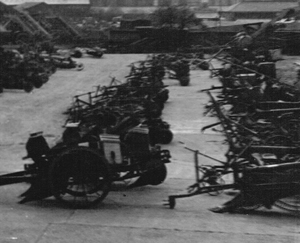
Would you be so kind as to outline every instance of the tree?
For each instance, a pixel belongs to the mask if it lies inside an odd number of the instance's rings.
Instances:
[[[183,29],[187,27],[192,24],[196,24],[197,20],[194,12],[187,7],[187,6],[182,5],[180,6],[172,6],[162,7],[153,12],[152,19],[154,26],[161,27],[175,28],[179,29]]]

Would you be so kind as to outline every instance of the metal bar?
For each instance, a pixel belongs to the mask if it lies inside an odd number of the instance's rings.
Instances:
[[[194,153],[195,168],[196,182],[197,189],[198,191],[200,187],[199,182],[200,178],[199,173],[199,166],[198,155],[198,151],[197,149]]]
[[[196,153],[208,158],[213,160],[222,164],[224,164],[227,162],[222,161],[207,155],[202,153],[197,150],[194,150],[187,147],[183,147],[186,149],[193,152],[197,152]]]
[[[206,193],[210,192],[223,190],[228,189],[236,188],[238,185],[234,183],[233,184],[221,185],[215,185],[211,186],[199,187],[199,189],[191,193],[179,194],[175,195],[171,195],[170,194],[169,199],[172,198],[172,199],[179,198],[191,197],[192,196]]]

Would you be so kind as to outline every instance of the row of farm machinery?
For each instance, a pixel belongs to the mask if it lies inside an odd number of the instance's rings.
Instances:
[[[27,155],[26,159],[30,158],[34,162],[25,165],[25,170],[0,176],[0,185],[22,182],[30,182],[31,186],[22,196],[21,203],[46,198],[52,196],[68,206],[84,208],[93,206],[103,200],[109,192],[113,183],[126,181],[129,188],[147,185],[159,185],[166,179],[167,173],[166,163],[170,162],[170,151],[161,149],[160,144],[169,144],[173,138],[173,134],[168,123],[162,120],[161,116],[164,104],[169,99],[169,91],[162,81],[163,74],[156,71],[162,67],[156,64],[155,58],[149,56],[147,60],[132,64],[132,68],[123,83],[113,78],[109,86],[99,86],[93,91],[80,95],[74,96],[72,104],[65,112],[67,116],[65,127],[61,140],[54,146],[50,148],[41,132],[32,133],[26,144]],[[136,179],[129,183],[129,179]]]
[[[170,208],[174,208],[176,204],[176,199],[189,197],[205,193],[212,195],[217,195],[227,190],[235,190],[235,196],[229,201],[217,207],[209,209],[215,213],[232,212],[248,212],[263,207],[271,209],[274,205],[285,210],[298,211],[300,190],[299,183],[299,138],[300,91],[295,86],[281,82],[277,77],[276,63],[266,51],[244,48],[239,50],[228,46],[218,52],[214,57],[222,63],[222,68],[215,68],[212,64],[210,67],[211,77],[219,78],[220,86],[212,86],[203,90],[210,100],[206,107],[208,113],[218,118],[216,123],[203,127],[202,132],[208,129],[215,129],[222,132],[228,145],[228,150],[225,155],[226,161],[222,161],[204,154],[198,150],[186,147],[195,154],[196,182],[188,188],[185,193],[170,195],[167,204]],[[201,165],[198,156],[207,156],[216,163],[212,165]]]
[[[39,200],[53,196],[63,203],[73,207],[89,207],[95,205],[104,199],[109,193],[112,183],[125,181],[129,188],[147,185],[160,185],[167,177],[167,168],[165,164],[170,162],[170,152],[160,148],[164,144],[169,144],[174,138],[169,124],[163,121],[161,117],[165,102],[169,99],[169,91],[163,81],[165,77],[179,80],[181,86],[189,85],[190,79],[190,73],[191,57],[177,54],[159,54],[157,55],[150,55],[143,61],[139,61],[131,64],[129,73],[122,82],[113,77],[108,86],[98,86],[92,91],[74,96],[72,104],[65,112],[67,116],[65,127],[60,140],[56,145],[50,148],[42,132],[31,133],[26,145],[27,156],[23,159],[31,159],[33,163],[25,164],[25,170],[0,176],[0,184],[4,185],[22,182],[31,182],[30,188],[22,196],[21,203],[35,200]],[[187,66],[182,70],[177,69],[181,63]],[[134,179],[132,183],[127,183],[128,179]]]
[[[3,65],[1,65],[0,84],[0,93],[5,89],[20,89],[30,93],[35,88],[39,88],[48,81],[51,75],[57,71],[57,69],[72,69],[80,71],[84,69],[83,63],[76,60],[74,60],[85,56],[96,58],[100,58],[105,54],[105,49],[97,47],[89,48],[79,48],[79,47],[68,49],[57,49],[50,43],[36,42],[38,43],[24,44],[16,48],[12,48],[0,47],[0,57],[3,61]],[[209,66],[207,62],[204,61],[204,56],[201,52],[197,54],[177,53],[166,53],[154,55],[155,56],[156,68],[162,69],[158,71],[163,78],[166,74],[168,78],[178,80],[181,86],[187,86],[190,82],[190,68],[200,68],[207,70]],[[135,72],[136,67],[133,64],[131,72]]]
[[[133,63],[125,81],[121,82],[114,78],[109,85],[96,87],[93,91],[73,97],[72,105],[66,110],[67,117],[62,139],[54,146],[50,148],[41,132],[31,134],[26,144],[27,156],[34,162],[25,165],[25,170],[0,176],[0,185],[22,182],[30,182],[31,186],[22,196],[22,203],[35,200],[39,200],[53,196],[62,203],[72,207],[92,207],[105,199],[114,183],[125,181],[128,188],[150,185],[159,185],[167,178],[166,163],[170,163],[170,152],[161,148],[161,144],[168,144],[173,140],[173,134],[169,124],[161,119],[162,110],[169,97],[169,91],[162,81],[168,72],[166,61],[174,57],[170,54],[149,55],[146,60]],[[300,91],[293,86],[278,81],[276,74],[276,63],[267,55],[244,53],[243,59],[227,48],[213,57],[223,63],[222,68],[216,68],[210,63],[211,59],[199,61],[207,68],[208,63],[211,77],[217,77],[222,85],[210,87],[202,91],[207,93],[210,101],[206,107],[208,113],[219,118],[216,123],[203,127],[202,131],[216,127],[223,132],[229,146],[226,155],[226,162],[208,156],[218,163],[214,165],[201,165],[198,156],[206,156],[201,151],[189,148],[195,155],[196,182],[188,188],[187,193],[170,195],[167,202],[171,209],[175,207],[176,199],[207,193],[211,195],[217,195],[228,189],[235,189],[236,195],[233,199],[219,207],[211,208],[213,212],[230,212],[254,210],[263,206],[269,209],[274,205],[281,208],[294,211],[298,211],[299,178],[299,113]],[[184,61],[190,65],[194,62],[185,56]]]

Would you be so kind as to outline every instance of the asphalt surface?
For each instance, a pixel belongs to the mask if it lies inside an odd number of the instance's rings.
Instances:
[[[163,119],[169,123],[174,133],[174,139],[171,144],[162,147],[171,150],[172,162],[167,165],[169,175],[163,184],[156,186],[147,186],[128,190],[123,184],[116,185],[104,201],[100,205],[93,209],[76,210],[63,207],[52,198],[41,201],[24,204],[18,204],[18,196],[30,186],[24,183],[0,187],[0,243],[16,242],[25,243],[51,243],[55,242],[80,243],[89,242],[94,243],[130,243],[134,242],[179,243],[197,242],[206,243],[222,242],[226,243],[271,242],[275,243],[280,242],[293,243],[300,242],[299,215],[274,208],[271,210],[261,209],[250,214],[215,214],[207,209],[228,201],[232,197],[224,193],[217,196],[201,195],[178,200],[175,209],[170,209],[162,204],[168,195],[175,194],[183,191],[195,181],[194,156],[185,146],[223,161],[226,148],[224,138],[217,131],[211,130],[201,133],[201,128],[214,122],[215,118],[203,114],[205,105],[208,101],[208,95],[199,91],[219,82],[214,79],[209,79],[209,71],[193,70],[191,74],[191,84],[186,87],[181,87],[177,81],[165,79],[165,84],[169,85],[170,98],[166,104],[163,114]],[[216,162],[204,157],[199,157],[200,163],[211,164]],[[2,163],[0,171],[8,171]],[[6,148],[1,146],[2,151]],[[57,78],[58,74],[53,78]]]

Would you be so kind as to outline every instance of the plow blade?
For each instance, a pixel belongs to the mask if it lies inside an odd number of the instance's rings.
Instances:
[[[23,198],[19,203],[23,204],[24,203],[32,201],[39,200],[52,196],[52,193],[49,187],[48,182],[47,180],[43,179],[39,180],[36,180],[32,182],[31,181],[31,185],[28,190],[21,194],[20,197]]]

